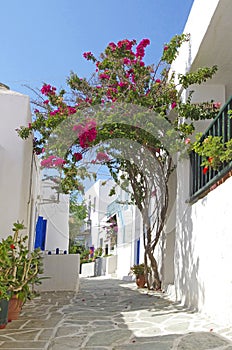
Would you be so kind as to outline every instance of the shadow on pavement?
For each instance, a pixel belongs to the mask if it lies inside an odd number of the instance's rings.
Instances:
[[[134,282],[130,283],[115,279],[97,278],[81,278],[80,291],[76,294],[69,292],[57,292],[41,293],[40,297],[28,302],[24,307],[19,319],[8,324],[6,328],[0,331],[0,348],[11,350],[31,349],[44,350],[69,350],[73,349],[106,350],[192,350],[221,349],[232,350],[232,343],[210,331],[211,325],[200,318],[199,314],[195,313],[167,300],[162,293],[149,293],[145,290],[138,290]]]
[[[63,308],[64,317],[62,323],[58,328],[54,339],[50,344],[49,350],[78,349],[91,349],[100,350],[109,349],[116,350],[131,349],[146,350],[150,349],[165,350],[175,349],[182,350],[194,350],[219,349],[232,349],[232,345],[228,348],[230,343],[226,340],[210,332],[192,332],[189,330],[194,313],[158,295],[151,295],[145,292],[141,293],[136,289],[135,284],[112,279],[91,278],[93,279],[81,279],[80,291],[74,298],[71,304]]]

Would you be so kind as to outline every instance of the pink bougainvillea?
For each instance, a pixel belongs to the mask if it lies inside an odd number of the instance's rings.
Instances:
[[[118,86],[123,87],[127,86],[129,84],[126,82],[122,82],[122,81],[118,83]]]
[[[74,157],[76,161],[79,161],[83,158],[81,153],[77,152],[73,154]]]
[[[116,48],[117,47],[115,43],[112,42],[108,44],[108,48],[109,46],[113,52]]]
[[[102,152],[98,152],[96,156],[96,160],[101,161],[109,161],[109,157],[106,153]]]
[[[221,105],[221,103],[219,102],[214,102],[213,104],[213,108],[218,109],[220,109]]]
[[[60,108],[57,109],[50,112],[50,116],[54,116],[59,113],[61,112]]]
[[[94,58],[94,55],[90,52],[85,52],[84,54],[83,52],[83,57],[88,60],[90,60]]]
[[[97,130],[94,128],[87,130],[83,132],[83,133],[79,135],[79,141],[80,145],[82,148],[86,148],[89,147],[90,143],[94,141],[96,138],[97,134]]]
[[[63,166],[66,162],[65,160],[59,157],[51,155],[47,158],[42,160],[41,162],[41,166],[44,167],[48,168],[55,167],[63,167]]]
[[[81,124],[74,125],[73,130],[77,132],[77,135],[79,139],[79,143],[82,148],[86,148],[90,146],[91,142],[93,142],[96,138],[97,136],[96,121],[92,119],[88,119],[90,120],[86,121],[85,125]]]
[[[120,40],[117,44],[118,48],[126,47],[124,48],[129,51],[130,51],[135,43],[137,42],[134,40],[131,41],[127,39],[123,39],[125,40]]]
[[[67,93],[63,88],[57,93],[55,87],[49,84],[43,84],[41,91],[42,95],[35,111],[34,121],[28,124],[27,128],[23,127],[20,132],[22,138],[26,139],[32,132],[39,132],[42,136],[33,143],[35,152],[39,154],[43,153],[42,148],[46,143],[47,138],[60,123],[68,119],[67,124],[69,128],[74,114],[76,119],[73,129],[76,148],[71,147],[65,155],[67,162],[64,168],[68,169],[72,161],[78,167],[78,163],[82,158],[82,154],[86,153],[87,148],[101,142],[101,138],[115,138],[119,135],[117,129],[96,125],[96,121],[91,119],[94,105],[102,105],[103,109],[115,108],[114,103],[123,101],[136,104],[143,107],[151,109],[160,113],[166,113],[175,108],[175,112],[184,113],[180,107],[182,103],[178,97],[172,77],[169,82],[166,77],[170,65],[174,58],[181,43],[189,40],[188,35],[175,36],[170,43],[163,46],[163,53],[159,65],[146,65],[144,61],[145,51],[151,40],[145,38],[139,41],[124,39],[117,42],[110,42],[103,53],[97,59],[90,50],[83,53],[84,58],[93,62],[97,73],[93,75],[94,79],[88,80],[72,73],[68,80],[68,84],[74,94],[73,98],[66,98]],[[62,167],[65,163],[64,159],[50,155],[49,150],[40,165],[51,167]],[[141,144],[148,145],[141,130],[134,136],[134,131],[129,128],[126,137],[131,135],[142,140]],[[94,162],[109,162],[109,155],[99,151]],[[190,148],[187,130],[182,134],[183,142]],[[214,113],[220,107],[220,103],[216,102],[213,105]],[[216,162],[212,159],[205,165],[209,167]],[[157,153],[153,150],[151,154],[162,157],[162,152]],[[164,64],[166,68],[161,72],[160,67]],[[69,172],[64,169],[64,177]],[[204,173],[208,172],[205,167]],[[74,188],[76,184],[74,180]]]
[[[69,106],[67,106],[69,116],[70,115],[75,114],[77,110],[76,109],[76,108]]]
[[[174,101],[173,103],[172,101],[171,108],[174,109],[177,105],[178,104]]]
[[[131,64],[131,60],[129,58],[125,57],[124,59],[123,57],[123,63],[127,65]]]
[[[88,97],[85,98],[86,103],[92,104],[92,99]]]
[[[50,95],[54,95],[56,90],[56,87],[54,87],[49,84],[44,84],[41,89],[41,93],[46,96],[48,96],[50,93]]]
[[[99,78],[103,80],[105,79],[108,80],[110,79],[110,76],[104,73],[100,73],[102,74],[99,74]]]
[[[148,39],[143,39],[138,45],[136,48],[136,57],[139,57],[141,60],[145,55],[145,51],[146,45],[147,47],[150,43],[150,40]]]

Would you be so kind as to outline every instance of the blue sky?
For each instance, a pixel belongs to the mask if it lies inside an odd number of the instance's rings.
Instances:
[[[194,0],[119,0],[115,1],[107,0],[32,0],[0,0],[1,7],[0,14],[1,31],[0,36],[0,82],[7,84],[13,90],[31,95],[31,91],[22,85],[26,84],[33,88],[40,88],[43,82],[50,83],[59,88],[65,87],[65,81],[71,70],[82,76],[90,76],[94,67],[82,57],[83,52],[92,51],[97,57],[107,44],[112,41],[116,42],[124,38],[140,40],[147,37],[151,40],[151,44],[147,50],[146,63],[156,63],[160,56],[164,43],[168,42],[174,35],[182,33],[186,21],[192,4]]]

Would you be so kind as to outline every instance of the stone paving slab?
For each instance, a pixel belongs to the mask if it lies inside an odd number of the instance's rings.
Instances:
[[[78,295],[71,292],[41,293],[41,296],[27,303],[24,307],[19,319],[8,324],[6,328],[0,331],[0,348],[11,350],[31,349],[48,350],[69,350],[73,349],[88,350],[202,350],[232,350],[232,327],[223,327],[214,323],[200,314],[187,309],[177,303],[171,302],[163,293],[153,292],[137,288],[134,282],[125,282],[114,279],[98,278],[82,278]]]

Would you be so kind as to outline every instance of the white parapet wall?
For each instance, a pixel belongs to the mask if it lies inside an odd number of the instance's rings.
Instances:
[[[44,255],[43,261],[44,267],[44,273],[40,277],[49,277],[43,280],[42,279],[42,284],[35,288],[40,292],[45,291],[72,291],[77,292],[79,288],[79,276],[80,262],[80,258],[79,254],[71,254],[57,255]]]
[[[106,275],[110,275],[116,272],[117,266],[117,257],[116,255],[112,255],[112,256],[105,257],[104,259],[106,259]]]
[[[129,244],[123,244],[117,247],[117,257],[118,255],[117,264],[117,269],[116,273],[118,278],[123,280],[126,275],[127,277],[130,272],[131,267],[134,265],[133,256],[133,250],[132,243],[127,243]]]
[[[87,263],[83,263],[81,266],[81,277],[85,277],[104,276],[108,276],[115,273],[117,268],[117,256],[112,255],[112,256],[103,257],[99,258],[92,262]]]
[[[83,263],[81,266],[81,277],[93,277],[95,274],[95,262],[90,262],[88,263]]]

